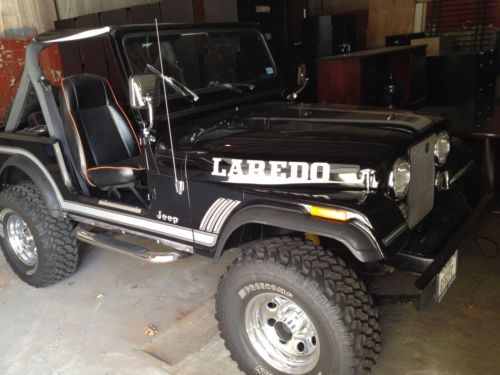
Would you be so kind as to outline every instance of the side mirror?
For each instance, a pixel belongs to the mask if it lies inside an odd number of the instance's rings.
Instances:
[[[136,109],[143,109],[148,108],[148,101],[154,105],[158,105],[159,91],[159,83],[158,79],[155,75],[151,74],[141,74],[139,75],[134,75],[129,78],[129,92],[130,104],[131,108]]]
[[[305,64],[301,64],[298,66],[297,77],[297,84],[300,88],[301,87],[306,83],[307,79],[307,68]]]
[[[299,87],[295,91],[291,93],[287,96],[287,100],[293,101],[297,99],[300,93],[304,90],[308,83],[309,79],[308,77],[307,79],[307,69],[305,64],[301,64],[298,66],[297,77],[297,83]]]

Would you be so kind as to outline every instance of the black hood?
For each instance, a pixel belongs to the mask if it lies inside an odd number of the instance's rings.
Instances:
[[[358,165],[362,168],[376,168],[385,160],[391,160],[405,151],[407,147],[432,129],[434,122],[429,118],[402,111],[363,109],[351,107],[337,107],[314,105],[298,105],[278,103],[269,103],[229,111],[182,127],[182,138],[180,142],[183,148],[188,147],[193,151],[207,152],[212,156],[240,159],[275,160],[315,162],[330,162],[340,164]]]

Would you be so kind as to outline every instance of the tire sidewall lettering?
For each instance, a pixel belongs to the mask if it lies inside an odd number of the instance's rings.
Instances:
[[[265,368],[263,365],[259,364],[254,368],[256,374],[259,375],[273,375],[273,373]]]
[[[294,298],[294,295],[286,289],[278,286],[272,283],[260,282],[255,282],[257,283],[248,284],[240,289],[238,292],[238,295],[242,301],[247,297],[255,292],[264,292],[268,291],[280,294],[287,298]]]

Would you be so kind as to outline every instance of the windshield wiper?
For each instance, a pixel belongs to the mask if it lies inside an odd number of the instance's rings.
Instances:
[[[201,138],[207,134],[222,128],[222,124],[219,123],[217,124],[205,129],[196,129],[190,137],[190,142],[193,144]]]
[[[199,101],[199,96],[193,91],[172,77],[164,75],[150,64],[146,64],[146,68],[163,80],[178,93],[183,96],[195,102]]]
[[[255,90],[255,85],[251,84],[239,83],[228,83],[230,82],[223,83],[216,81],[211,81],[208,86],[213,87],[224,88],[240,94],[243,92],[239,87],[243,87],[247,88],[251,91]]]
[[[228,120],[224,120],[206,128],[199,128],[194,131],[189,138],[190,142],[193,144],[202,138],[209,134],[221,129],[226,130],[245,130],[246,126],[241,123],[236,123],[233,121]]]

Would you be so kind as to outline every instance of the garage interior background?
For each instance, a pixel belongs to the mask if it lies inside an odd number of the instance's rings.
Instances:
[[[0,5],[0,124],[4,121],[5,114],[13,98],[23,66],[24,49],[30,38],[38,33],[55,28],[60,29],[79,27],[83,28],[132,23],[149,23],[157,16],[163,22],[229,22],[249,18],[242,9],[242,3],[255,4],[279,4],[285,2],[286,20],[279,20],[274,27],[287,30],[283,41],[270,40],[271,45],[276,44],[274,55],[284,54],[283,60],[301,60],[303,55],[296,56],[295,50],[304,48],[321,49],[321,38],[304,40],[303,25],[304,16],[314,18],[323,15],[333,15],[334,31],[334,38],[339,39],[337,44],[358,50],[381,47],[387,43],[387,37],[426,32],[427,35],[452,36],[456,47],[464,46],[472,40],[479,44],[468,47],[477,49],[494,48],[500,39],[497,35],[500,28],[500,0],[355,0],[351,1],[331,0],[272,0],[266,1],[244,0],[161,0],[85,0],[1,0]],[[47,50],[41,58],[47,77],[55,83],[63,76],[81,72],[91,72],[108,77],[123,99],[124,90],[114,61],[110,59],[109,47],[104,43],[93,41],[65,45],[62,50],[55,46]],[[339,51],[332,50],[325,54],[332,55]],[[313,58],[323,57],[313,51]],[[393,43],[402,42],[399,36]],[[311,100],[318,99],[312,94]]]

